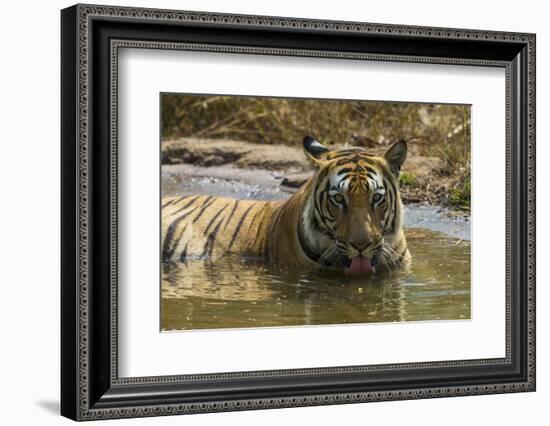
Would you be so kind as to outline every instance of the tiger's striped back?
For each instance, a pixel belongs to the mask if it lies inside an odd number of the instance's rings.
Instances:
[[[162,255],[164,261],[172,260],[215,259],[227,254],[237,254],[244,257],[265,257],[267,230],[273,210],[278,202],[243,200],[238,200],[221,197],[195,195],[191,196],[162,198]]]

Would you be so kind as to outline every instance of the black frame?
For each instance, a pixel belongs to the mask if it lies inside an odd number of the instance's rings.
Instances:
[[[282,407],[525,391],[535,391],[535,35],[528,34],[235,15],[84,5],[76,5],[61,12],[62,141],[61,145],[62,177],[61,390],[61,414],[75,420]],[[117,368],[116,205],[117,200],[116,125],[117,50],[122,47],[207,50],[265,54],[334,57],[353,60],[372,60],[494,66],[507,69],[507,349],[506,358],[372,366],[354,366],[314,369],[135,378],[118,378]]]

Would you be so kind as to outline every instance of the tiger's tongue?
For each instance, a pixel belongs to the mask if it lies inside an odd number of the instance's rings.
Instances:
[[[345,268],[345,273],[348,274],[371,273],[373,270],[372,264],[370,259],[362,256],[357,256],[351,259],[351,264]]]

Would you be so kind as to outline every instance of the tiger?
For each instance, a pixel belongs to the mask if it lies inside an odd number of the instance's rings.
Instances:
[[[371,274],[398,269],[410,264],[411,257],[403,229],[403,208],[399,188],[399,174],[407,155],[407,143],[402,140],[393,143],[383,156],[377,156],[360,147],[345,147],[331,150],[310,135],[303,139],[303,150],[313,165],[314,173],[290,198],[272,201],[246,200],[204,195],[191,195],[180,197],[166,197],[161,199],[162,231],[162,258],[163,262],[200,259],[212,261],[232,255],[245,259],[260,259],[276,267],[300,268],[306,271],[342,271],[347,274]]]

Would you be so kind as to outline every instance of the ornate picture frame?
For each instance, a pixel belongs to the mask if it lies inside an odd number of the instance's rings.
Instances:
[[[61,414],[75,420],[85,420],[363,402],[532,391],[535,387],[535,34],[253,16],[87,5],[77,5],[61,11],[62,91],[61,153],[62,179],[61,385]],[[319,368],[144,377],[118,377],[118,244],[117,125],[118,51],[127,47],[141,49],[186,50],[229,53],[493,67],[506,70],[506,231],[506,356],[501,358],[347,366],[328,366]]]

